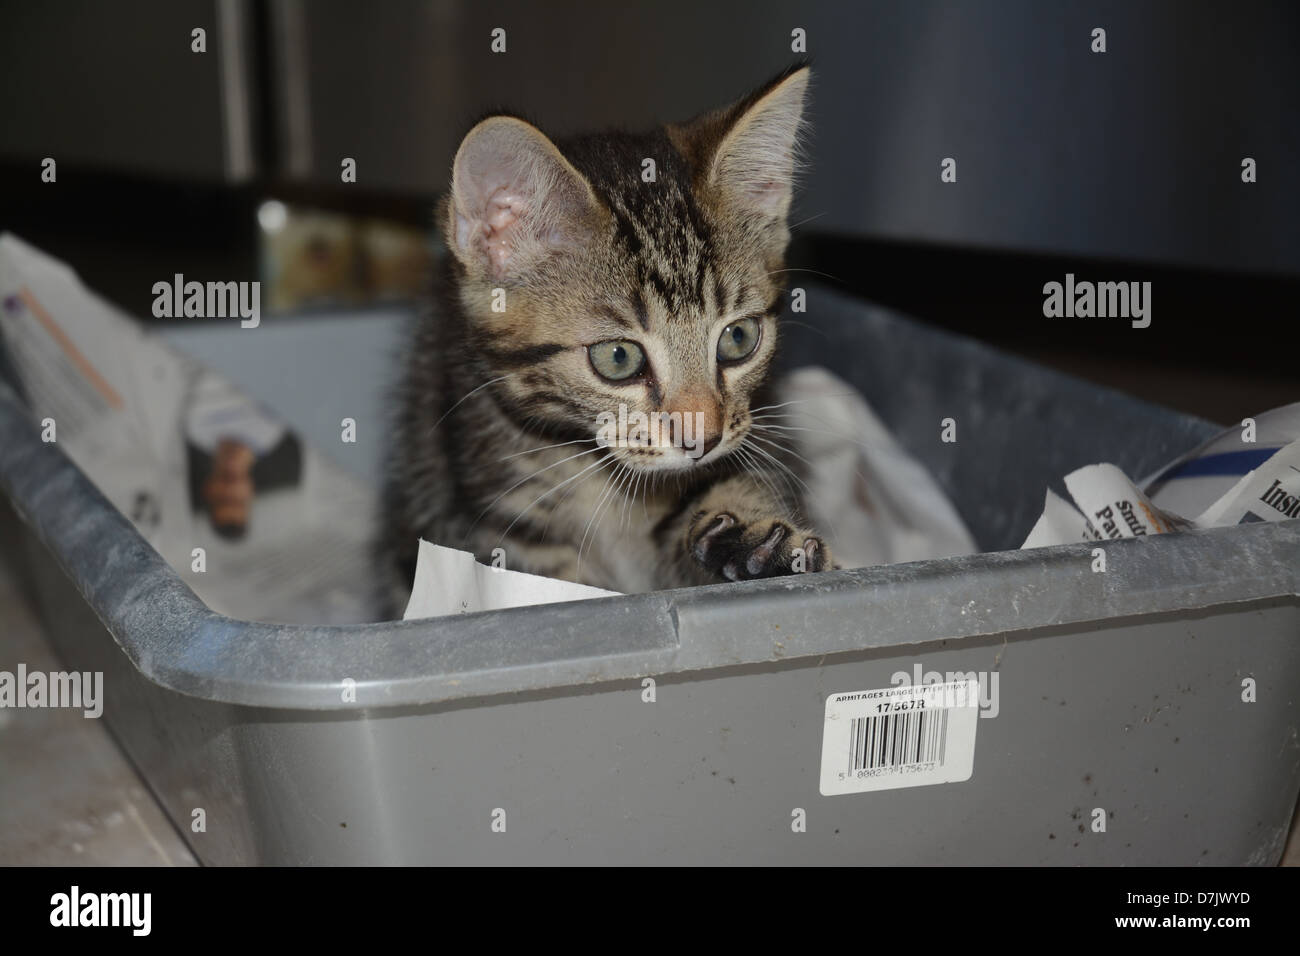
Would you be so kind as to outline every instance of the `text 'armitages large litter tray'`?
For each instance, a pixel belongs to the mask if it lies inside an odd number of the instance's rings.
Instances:
[[[1075,467],[1104,460],[1142,477],[1217,432],[1217,427],[1080,382],[820,290],[805,317],[816,329],[786,328],[786,364],[820,363],[855,385],[955,503],[985,553],[966,557],[418,621],[351,627],[297,627],[239,622],[212,613],[33,422],[14,392],[0,380],[0,485],[30,529],[28,549],[48,630],[68,668],[105,672],[105,718],[199,858],[206,863],[481,863],[1270,864],[1279,860],[1300,783],[1300,521],[1253,525],[1106,543],[1107,571],[1092,572],[1092,543],[1015,552],[1041,509],[1044,488]],[[822,795],[827,698],[890,687],[898,674],[977,674],[998,699],[975,724],[971,776],[962,782]],[[942,419],[959,421],[958,442],[940,441]],[[860,746],[831,758],[863,762]],[[1254,702],[1243,701],[1244,679],[1254,679]]]

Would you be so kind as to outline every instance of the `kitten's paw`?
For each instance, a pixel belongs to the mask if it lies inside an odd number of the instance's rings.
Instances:
[[[691,555],[703,568],[727,580],[736,581],[785,575],[804,571],[822,571],[833,567],[830,552],[824,541],[811,532],[795,528],[782,519],[765,519],[743,523],[731,514],[723,512],[710,515],[700,514],[694,523],[687,541]]]

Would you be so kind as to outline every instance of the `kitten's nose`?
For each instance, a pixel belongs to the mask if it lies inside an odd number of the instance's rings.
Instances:
[[[674,414],[671,419],[672,444],[691,452],[697,461],[719,445],[723,436],[723,425],[721,404],[713,393],[704,389],[686,389],[673,396],[663,410]]]
[[[675,420],[670,419],[670,440],[674,446],[696,453],[692,457],[701,458],[707,455],[722,442],[723,435],[721,429],[703,416],[692,421],[684,419],[680,429]]]

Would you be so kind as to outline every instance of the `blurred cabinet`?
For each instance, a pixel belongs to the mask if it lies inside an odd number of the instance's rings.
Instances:
[[[342,160],[356,160],[358,190],[428,195],[445,188],[458,139],[478,116],[502,107],[528,115],[552,134],[677,119],[731,101],[793,61],[791,32],[802,29],[814,67],[808,167],[792,218],[823,233],[1300,275],[1300,178],[1293,175],[1300,137],[1300,4],[1242,0],[1213,6],[1168,0],[1100,6],[1090,0],[1004,0],[996,4],[882,0],[492,0],[133,0],[121,1],[7,4],[0,35],[1,153],[26,160],[49,155],[162,176],[339,190]],[[190,29],[208,29],[208,54],[190,53]],[[1258,182],[1242,183],[1241,162],[1255,159]],[[1106,29],[1107,52],[1092,52],[1092,32]],[[953,158],[957,182],[943,183],[940,163]],[[506,52],[491,51],[492,30],[505,30]]]
[[[722,0],[705,4],[692,0],[531,0],[399,0],[362,4],[339,0],[274,0],[281,167],[296,179],[337,184],[342,157],[357,159],[359,181],[377,188],[431,192],[444,188],[457,141],[473,120],[494,107],[518,110],[552,133],[680,119],[737,97],[792,61],[791,31],[804,29],[814,68],[810,164],[793,218],[816,230],[850,235],[1300,274],[1300,179],[1293,175],[1300,136],[1300,4],[1249,0],[1207,6],[1169,0],[1100,6],[1090,0],[956,4],[942,0]],[[1259,182],[1245,185],[1239,177],[1244,156],[1258,161]],[[940,162],[955,159],[957,182],[941,182]],[[506,53],[489,49],[494,28],[506,30]],[[1092,52],[1096,28],[1106,30],[1107,52]]]
[[[5,4],[0,21],[0,67],[3,71],[0,153],[7,160],[39,162],[49,156],[59,163],[191,180],[239,182],[254,174],[250,3],[245,0],[132,0],[125,2],[64,0]],[[191,30],[206,30],[206,53],[192,52]]]

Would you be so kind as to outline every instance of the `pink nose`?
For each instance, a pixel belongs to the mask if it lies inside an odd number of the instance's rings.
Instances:
[[[720,444],[723,436],[722,421],[722,408],[715,394],[709,389],[683,389],[671,396],[664,406],[664,411],[672,414],[672,442],[679,447],[685,447],[682,435],[677,433],[678,427],[689,428],[694,447],[701,449],[700,457],[706,455]],[[684,425],[689,420],[690,426]]]

